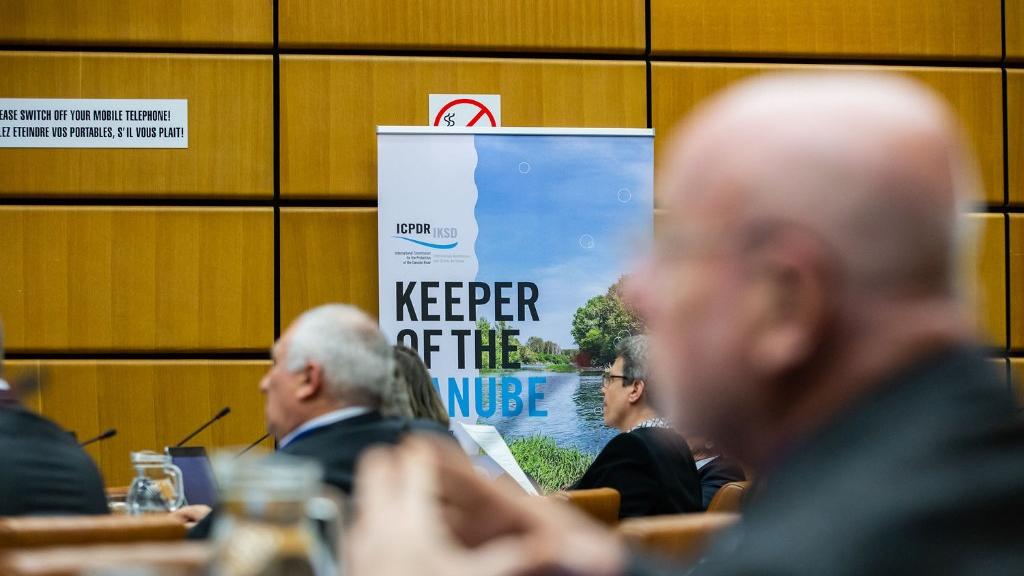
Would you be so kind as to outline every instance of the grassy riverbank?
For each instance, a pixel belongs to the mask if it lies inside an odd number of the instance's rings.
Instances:
[[[593,461],[595,456],[572,448],[564,448],[557,446],[553,439],[540,435],[523,438],[518,438],[511,441],[509,447],[521,467],[540,484],[543,492],[547,493],[565,489],[579,479]]]

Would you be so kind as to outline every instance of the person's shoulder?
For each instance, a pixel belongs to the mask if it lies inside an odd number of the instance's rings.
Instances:
[[[648,455],[648,451],[646,447],[646,443],[640,435],[634,431],[621,433],[612,438],[605,446],[598,455],[598,459],[613,457],[621,458],[626,457],[635,459],[644,457]]]
[[[72,436],[53,421],[41,415],[20,406],[0,408],[0,433],[7,434],[13,434],[22,439],[42,435],[69,444],[73,442]]]
[[[652,426],[634,429],[630,433],[641,439],[646,440],[654,439],[661,441],[683,442],[684,440],[682,436],[678,431],[671,427],[661,426]]]
[[[613,437],[606,446],[607,447],[615,446],[616,447],[632,447],[640,445],[642,441],[637,431],[630,431],[628,432],[622,432]]]
[[[709,462],[701,468],[701,471],[729,476],[735,476],[737,481],[741,481],[745,479],[745,472],[741,464],[737,461],[727,456],[720,455]]]
[[[297,439],[293,444],[297,445],[301,443],[325,443],[332,444],[344,441],[343,439],[362,440],[370,442],[396,442],[406,434],[415,433],[441,434],[449,436],[447,429],[435,422],[424,420],[414,420],[382,416],[376,412],[371,412],[363,415],[335,423],[314,431]]]
[[[639,444],[643,445],[646,449],[656,453],[671,451],[675,452],[682,451],[689,453],[689,448],[681,434],[673,428],[669,427],[646,427],[633,430],[629,434],[633,436]]]
[[[635,466],[649,466],[651,462],[651,456],[640,439],[627,431],[614,436],[596,456],[581,479],[576,483],[575,488],[591,488],[603,486],[607,479],[602,479],[604,475],[610,473],[621,474]]]
[[[434,420],[418,419],[411,419],[413,420],[408,420],[406,425],[409,431],[417,433],[423,433],[442,434],[447,436],[451,436],[449,429]]]

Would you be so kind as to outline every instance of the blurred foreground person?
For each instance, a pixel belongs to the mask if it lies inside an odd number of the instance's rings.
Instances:
[[[5,400],[0,406],[0,504],[0,516],[41,515],[106,514],[108,510],[102,477],[93,460],[70,434],[51,421],[23,407],[16,400],[17,394],[3,378],[3,328],[0,324],[0,394]]]
[[[705,558],[688,575],[1024,574],[1024,434],[1009,391],[971,343],[972,329],[956,299],[953,286],[958,203],[974,195],[977,183],[951,110],[927,89],[907,78],[847,74],[770,76],[745,82],[700,107],[683,128],[660,179],[662,201],[667,210],[658,256],[646,269],[640,304],[652,333],[658,376],[675,385],[675,419],[682,429],[700,430],[759,471],[760,490],[748,504],[741,526],[720,536]],[[517,500],[466,475],[442,470],[458,460],[418,443],[368,459],[360,497],[363,515],[351,536],[353,576],[411,574],[652,574],[657,572],[626,554],[614,537],[551,505]]]
[[[616,359],[604,376],[602,391],[604,399],[604,424],[622,432],[611,440],[572,489],[615,488],[621,495],[620,518],[701,511],[701,489],[693,457],[685,440],[662,418],[658,416],[648,399],[652,395],[648,365],[648,337],[633,336],[622,340],[616,345]]]
[[[450,424],[449,415],[434,384],[428,369],[416,351],[402,344],[393,346],[395,366],[394,373],[396,396],[408,407],[401,412],[404,417],[433,421],[447,429]]]
[[[708,438],[699,436],[687,436],[687,442],[694,457],[702,492],[702,509],[706,510],[717,492],[726,483],[742,481],[746,480],[746,476],[741,464],[730,457],[722,455],[717,449],[716,445]]]
[[[294,456],[306,457],[320,463],[324,470],[324,482],[347,494],[352,491],[358,457],[369,447],[376,444],[395,444],[408,433],[414,431],[434,432],[447,437],[446,430],[435,423],[383,417],[379,410],[390,387],[392,375],[392,349],[375,321],[355,307],[331,303],[306,311],[282,334],[272,349],[273,364],[259,384],[265,399],[265,414],[268,430],[277,440],[279,451]],[[191,531],[192,538],[203,538],[208,534],[212,518],[208,516]],[[195,521],[207,511],[202,508],[190,507],[177,515],[188,521]]]

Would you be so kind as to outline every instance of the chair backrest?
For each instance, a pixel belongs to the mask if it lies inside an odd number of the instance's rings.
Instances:
[[[22,550],[4,550],[0,555],[0,574],[7,576],[76,576],[93,571],[104,572],[113,568],[156,568],[157,573],[178,576],[200,576],[211,557],[212,548],[204,542],[181,541],[177,542],[152,542],[30,548]]]
[[[683,561],[693,561],[699,558],[715,534],[735,524],[740,518],[740,514],[707,512],[624,519],[615,530],[629,544],[644,551],[659,554]]]
[[[750,483],[746,481],[730,482],[725,484],[717,491],[708,506],[707,512],[722,512],[737,513],[741,512],[743,500],[749,488]]]
[[[552,494],[553,498],[563,500],[568,502],[601,523],[611,527],[618,523],[621,498],[620,494],[617,490],[610,488],[597,488],[582,490],[571,490]]]
[[[88,544],[154,541],[171,541],[184,539],[187,529],[181,521],[168,515],[135,517],[105,515],[101,516],[31,517],[12,517],[0,518],[0,548],[23,548]]]

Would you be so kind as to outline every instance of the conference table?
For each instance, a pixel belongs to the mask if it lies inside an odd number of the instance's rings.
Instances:
[[[117,513],[123,505],[123,489],[112,488],[107,490],[115,514],[98,516],[41,517],[0,517],[0,574],[15,576],[71,576],[86,573],[97,576],[107,573],[120,574],[127,568],[143,568],[147,574],[158,576],[190,576],[202,574],[213,556],[213,543],[185,540],[187,528],[181,520],[169,514],[153,514],[135,517]],[[718,511],[618,520],[619,493],[613,489],[598,489],[561,492],[548,495],[546,499],[563,501],[613,530],[631,546],[683,560],[696,560],[714,534],[734,524],[740,518],[736,511]],[[721,505],[723,509],[738,504],[738,500]]]

